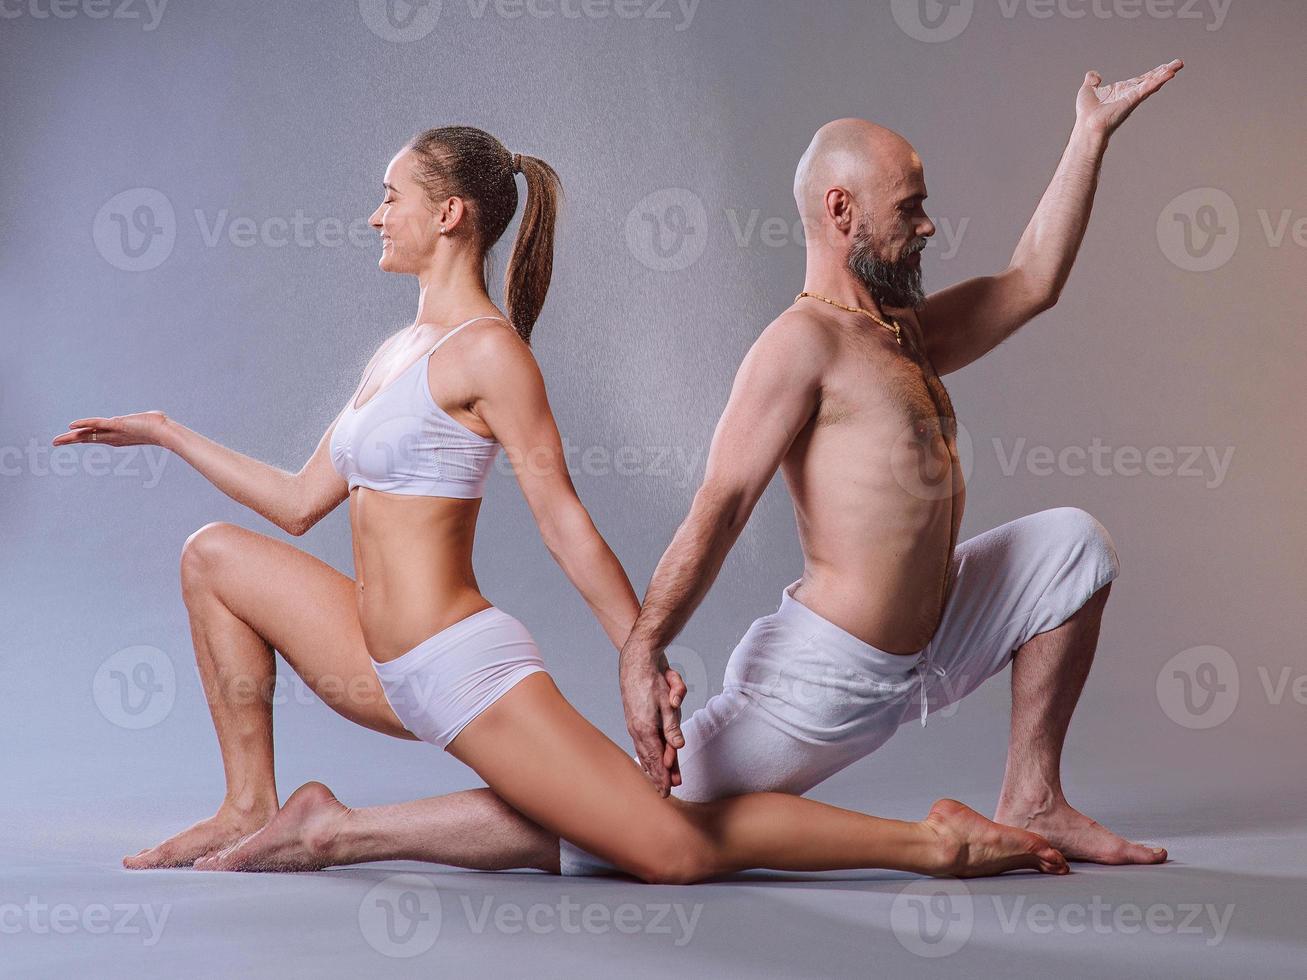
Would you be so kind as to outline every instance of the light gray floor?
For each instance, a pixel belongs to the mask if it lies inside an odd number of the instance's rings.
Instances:
[[[757,873],[692,887],[647,886],[613,879],[563,879],[537,873],[480,874],[409,863],[344,868],[308,875],[222,875],[188,871],[124,872],[117,858],[203,812],[201,799],[104,804],[89,822],[84,807],[7,807],[4,816],[0,948],[3,975],[31,977],[280,976],[664,976],[685,969],[697,976],[856,977],[909,976],[1102,977],[1293,977],[1307,973],[1303,877],[1307,870],[1307,826],[1303,798],[1198,788],[1165,800],[1140,793],[1098,792],[1080,800],[1111,826],[1169,846],[1174,860],[1164,867],[1115,869],[1080,865],[1066,879],[1021,875],[939,884],[913,876],[867,872],[812,875]],[[907,816],[929,800],[903,800],[889,815]]]

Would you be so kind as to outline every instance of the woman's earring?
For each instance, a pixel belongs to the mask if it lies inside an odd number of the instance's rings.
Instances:
[[[444,224],[442,223],[439,228],[440,234],[445,234],[447,230]]]

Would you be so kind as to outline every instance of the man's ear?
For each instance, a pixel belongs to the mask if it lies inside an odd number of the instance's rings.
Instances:
[[[826,191],[823,201],[826,212],[834,227],[840,232],[846,234],[852,232],[853,218],[853,207],[851,195],[843,187],[832,187]]]

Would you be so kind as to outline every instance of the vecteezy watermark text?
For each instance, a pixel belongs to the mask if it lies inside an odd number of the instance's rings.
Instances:
[[[1111,902],[1096,894],[1087,902],[1031,902],[1026,895],[1009,896],[988,895],[1000,932],[1010,936],[1022,932],[1037,936],[1056,934],[1139,935],[1194,937],[1210,948],[1223,943],[1235,913],[1234,903],[1158,902],[1143,905],[1133,902]],[[936,879],[911,882],[895,895],[890,911],[890,926],[903,948],[923,958],[940,958],[959,952],[971,938],[976,919],[985,906],[961,880]]]
[[[200,243],[206,248],[334,248],[377,249],[378,235],[365,216],[348,219],[330,215],[314,217],[297,207],[290,215],[234,215],[228,207],[215,210],[193,209],[192,214]],[[115,194],[101,206],[92,223],[92,240],[101,257],[113,267],[130,272],[148,271],[162,265],[172,254],[181,230],[172,201],[158,189],[138,186]]]
[[[24,903],[0,903],[0,934],[9,936],[22,934],[66,936],[81,932],[93,935],[144,936],[143,945],[148,948],[159,942],[172,909],[171,902],[158,906],[135,903],[102,904],[48,903],[30,895]]]
[[[34,20],[45,20],[52,19],[65,20],[81,17],[94,20],[109,19],[120,21],[140,21],[144,33],[157,29],[169,0],[0,0],[0,20],[12,20],[25,17]]]
[[[570,935],[643,935],[669,937],[673,945],[684,948],[692,939],[704,906],[700,901],[692,905],[676,902],[633,902],[577,901],[565,893],[552,900],[524,904],[486,895],[477,900],[461,894],[457,905],[469,933],[476,936],[493,932],[505,935],[540,935],[560,933]],[[425,874],[400,874],[387,877],[369,890],[359,906],[359,929],[370,946],[391,958],[416,958],[431,949],[453,916],[443,906],[440,891]]]
[[[1132,21],[1140,18],[1202,24],[1207,32],[1219,30],[1224,24],[1233,0],[997,0],[996,9],[1002,20],[1011,21],[1021,16],[1041,21],[1056,18],[1078,22],[1087,19]],[[977,8],[976,0],[890,0],[890,12],[898,27],[911,38],[928,43],[947,42],[959,37],[969,25]]]
[[[701,0],[463,0],[467,17],[476,22],[491,15],[509,21],[525,19],[537,21],[638,21],[657,24],[670,24],[674,31],[681,32],[689,29]],[[456,5],[440,0],[358,0],[359,15],[370,32],[384,40],[394,43],[409,43],[421,40],[431,34],[445,12]]]
[[[115,447],[107,445],[82,444],[53,447],[32,437],[25,446],[0,446],[0,477],[19,476],[49,476],[64,477],[78,475],[97,477],[107,476],[131,478],[145,477],[142,486],[149,490],[160,483],[169,452],[158,446],[133,446]]]
[[[1221,647],[1206,644],[1188,648],[1169,658],[1158,671],[1156,689],[1158,703],[1168,718],[1180,726],[1194,731],[1219,727],[1232,717],[1241,699],[1241,682],[1239,664],[1229,652]],[[1287,702],[1299,706],[1307,706],[1307,674],[1299,667],[1282,664],[1273,667],[1264,663],[1256,665],[1257,686],[1269,706],[1277,708]],[[1250,688],[1243,684],[1242,689],[1246,693]]]
[[[1130,477],[1144,474],[1157,477],[1203,478],[1205,488],[1212,489],[1220,486],[1228,473],[1236,447],[1194,446],[1156,446],[1144,448],[1132,445],[1110,446],[1095,435],[1089,446],[1065,446],[1058,450],[1046,445],[1028,445],[1025,436],[1015,440],[1009,452],[997,436],[992,440],[1001,472],[1006,476],[1013,476],[1023,461],[1027,472],[1035,476],[1065,475],[1080,476],[1090,473],[1100,476],[1120,475]]]

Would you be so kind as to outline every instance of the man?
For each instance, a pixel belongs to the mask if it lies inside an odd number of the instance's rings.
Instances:
[[[1063,740],[1094,655],[1103,608],[1119,568],[1115,547],[1103,526],[1077,507],[1048,509],[956,543],[966,496],[956,450],[954,411],[940,378],[978,359],[1058,300],[1083,237],[1107,140],[1134,108],[1184,67],[1178,59],[1136,78],[1104,87],[1097,72],[1088,72],[1077,96],[1076,122],[1066,151],[1006,270],[922,296],[920,252],[935,229],[924,209],[926,191],[921,161],[904,138],[871,122],[841,118],[819,129],[797,167],[794,190],[807,241],[807,275],[801,296],[764,330],[742,363],[713,439],[703,484],[656,570],[620,660],[621,691],[638,759],[660,793],[694,801],[762,790],[801,794],[883,744],[901,724],[961,698],[1012,662],[1012,720],[1007,768],[994,820],[1036,831],[1071,859],[1111,864],[1162,862],[1167,852],[1125,840],[1074,809],[1063,794],[1059,771]],[[298,790],[270,825],[234,847],[196,862],[201,869],[305,868],[405,857],[484,869],[531,867],[562,873],[605,873],[612,867],[532,824],[484,789],[370,810],[347,810],[319,783]],[[779,610],[754,622],[729,659],[723,691],[679,727],[679,702],[685,689],[663,654],[698,606],[778,466],[793,499],[805,560],[804,575],[783,591]]]

